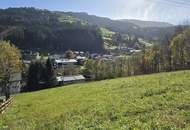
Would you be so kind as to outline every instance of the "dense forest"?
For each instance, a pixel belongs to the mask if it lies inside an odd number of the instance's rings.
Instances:
[[[69,49],[93,52],[103,52],[103,41],[100,34],[99,28],[85,24],[77,20],[73,20],[72,17],[67,17],[61,14],[56,13],[45,10],[43,10],[32,8],[11,8],[7,9],[0,9],[0,38],[4,40],[8,40],[15,44],[18,48],[25,50],[29,50],[49,52],[61,52],[65,51]]]

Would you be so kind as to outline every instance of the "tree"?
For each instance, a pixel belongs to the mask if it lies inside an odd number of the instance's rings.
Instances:
[[[169,36],[166,35],[163,42],[165,44],[162,44],[160,48],[160,52],[161,60],[160,58],[161,62],[161,68],[162,66],[161,70],[164,71],[172,71],[172,62],[171,51],[170,47],[171,39],[173,37]]]
[[[57,81],[56,78],[55,71],[54,70],[52,61],[49,59],[46,61],[46,65],[45,68],[46,66],[45,70],[46,68],[45,73],[45,79],[46,85],[47,87],[51,87],[55,86]]]
[[[172,55],[172,60],[174,69],[185,69],[186,67],[190,67],[190,28],[189,28],[185,30],[184,31],[173,38],[170,46],[171,51]]]
[[[20,72],[22,68],[21,55],[19,50],[13,45],[9,42],[4,41],[0,41],[0,76],[2,84],[3,92],[5,93],[6,99],[7,100],[10,96],[10,86],[9,88],[11,76],[15,73]]]
[[[65,52],[65,57],[69,59],[73,59],[75,57],[74,53],[70,50],[69,50]]]
[[[45,74],[45,68],[42,62],[38,61],[31,63],[30,67],[29,68],[27,79],[27,85],[25,89],[25,91],[33,91],[42,89],[41,86],[42,88],[41,84],[43,83],[44,86]]]
[[[36,61],[32,63],[31,64],[29,68],[27,80],[27,85],[24,91],[34,91],[48,88],[53,87],[55,86],[57,82],[56,79],[56,75],[54,70],[52,61],[49,58],[45,63],[41,61]]]

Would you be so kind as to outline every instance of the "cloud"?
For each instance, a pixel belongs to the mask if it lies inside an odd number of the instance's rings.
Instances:
[[[148,20],[150,15],[151,17],[152,15],[156,4],[152,1],[146,0],[117,0],[120,1],[117,5],[117,3],[113,4],[115,5],[114,9],[115,7],[115,18],[126,18],[126,17],[130,19],[141,19]]]
[[[151,16],[154,11],[155,7],[156,4],[154,3],[147,3],[149,4],[145,5],[143,13],[143,15],[142,15],[144,20],[149,20]]]
[[[112,0],[116,2],[114,3],[110,10],[110,13],[112,10],[112,18],[117,19],[137,19],[155,21],[161,21],[170,22],[175,24],[179,24],[182,21],[189,19],[190,17],[188,8],[183,8],[183,6],[176,6],[175,4],[169,3],[165,1],[159,0]]]

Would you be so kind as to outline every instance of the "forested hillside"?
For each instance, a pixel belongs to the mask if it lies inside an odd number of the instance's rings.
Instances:
[[[130,36],[134,35],[137,37],[143,38],[143,39],[151,41],[162,42],[164,39],[165,41],[165,36],[171,36],[174,32],[175,27],[168,23],[148,21],[127,20],[113,20],[108,18],[95,16],[96,15],[89,15],[86,13],[81,13],[67,12],[68,15],[70,15],[87,22],[93,25],[96,25],[100,27],[105,27],[112,31],[130,35]]]
[[[5,40],[9,40],[21,49],[25,50],[29,50],[49,52],[62,52],[70,49],[74,50],[94,52],[103,52],[107,47],[109,48],[115,46],[124,45],[130,47],[139,49],[142,43],[137,40],[141,39],[150,42],[157,42],[162,43],[165,38],[173,35],[174,31],[174,27],[167,23],[135,21],[123,20],[112,20],[108,18],[104,18],[83,13],[63,12],[54,12],[46,10],[42,10],[33,8],[11,8],[7,9],[0,9],[0,38]],[[108,33],[108,31],[113,32],[111,37],[106,37],[107,39],[102,34],[102,28],[106,29]],[[151,24],[145,27],[140,26],[140,24],[146,24]]]
[[[59,14],[45,10],[41,10],[33,8],[10,8],[8,9],[0,9],[0,38],[5,40],[9,40],[21,49],[28,50],[34,50],[50,52],[60,52],[65,51],[69,49],[85,51],[96,52],[103,52],[103,42],[98,28],[93,26],[93,27],[83,23],[71,17],[66,16],[62,14]]]

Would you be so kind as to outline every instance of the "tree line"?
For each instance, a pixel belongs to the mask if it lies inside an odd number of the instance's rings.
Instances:
[[[165,42],[161,44],[156,44],[148,48],[144,48],[140,53],[131,55],[132,56],[124,56],[115,58],[112,60],[106,60],[102,59],[98,60],[89,59],[87,62],[86,60],[84,74],[94,75],[95,80],[99,80],[112,78],[119,77],[136,75],[145,74],[174,71],[177,70],[190,69],[190,28],[185,29],[187,28],[178,27],[176,31],[176,34],[171,38],[166,38]]]
[[[26,85],[23,89],[23,91],[35,91],[43,89],[45,89],[53,87],[57,85],[57,81],[55,71],[53,66],[53,62],[49,59],[46,60],[48,61],[35,61],[30,64],[27,74]]]

